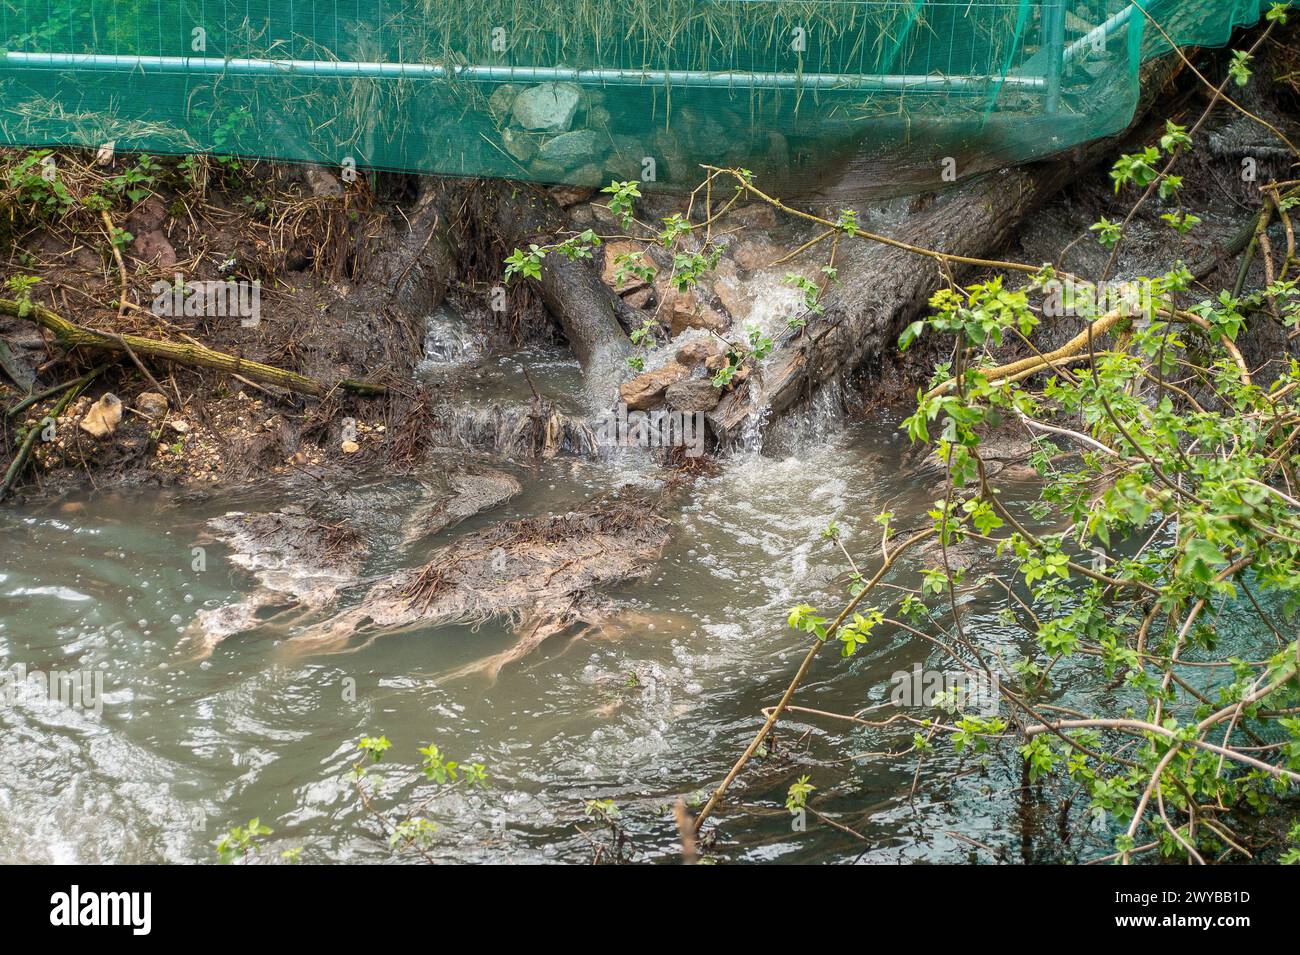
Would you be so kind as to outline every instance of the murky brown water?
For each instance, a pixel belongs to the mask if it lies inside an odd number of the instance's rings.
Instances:
[[[588,799],[613,800],[639,860],[674,860],[679,849],[670,807],[679,794],[695,800],[722,777],[788,681],[805,646],[784,621],[798,601],[831,610],[844,601],[848,563],[820,533],[833,518],[867,565],[877,552],[876,513],[917,514],[937,495],[938,472],[903,466],[904,445],[895,420],[881,418],[826,436],[824,422],[794,422],[765,455],[740,453],[718,472],[668,496],[663,508],[676,527],[666,553],[649,576],[615,591],[626,625],[602,639],[556,639],[491,683],[481,676],[446,679],[444,674],[510,646],[514,636],[501,624],[431,628],[385,637],[353,653],[302,658],[288,653],[285,640],[314,619],[271,605],[253,630],[225,639],[206,660],[193,660],[187,635],[198,613],[244,599],[258,585],[205,530],[206,520],[231,510],[276,509],[297,495],[251,492],[202,500],[156,491],[92,495],[0,513],[0,664],[11,670],[100,672],[103,690],[100,714],[24,694],[0,707],[0,859],[7,861],[210,861],[219,834],[256,816],[274,830],[257,859],[276,862],[282,850],[301,847],[304,861],[384,861],[396,858],[347,777],[360,735],[385,733],[394,746],[376,775],[390,782],[375,804],[383,811],[420,802],[439,827],[429,853],[459,861],[590,861],[600,828],[583,815]],[[1017,847],[1014,767],[959,758],[946,746],[927,761],[912,799],[914,763],[869,755],[909,745],[911,728],[883,731],[794,718],[779,733],[780,758],[757,761],[721,817],[718,859],[828,861],[966,860],[973,848],[952,834]],[[663,474],[640,452],[600,461],[553,459],[536,469],[512,468],[525,491],[503,507],[428,540],[428,547],[489,521],[562,512],[620,486],[657,494]],[[826,651],[796,700],[803,705],[846,713],[889,700],[892,674],[932,661],[930,648],[900,634],[883,633],[851,661]],[[405,516],[421,498],[418,480],[378,476],[327,492],[374,543],[367,580],[424,554],[400,550]],[[419,747],[432,741],[453,759],[486,763],[491,785],[483,790],[409,783]],[[805,773],[818,788],[814,806],[861,833],[860,840],[812,817],[801,831],[783,807],[787,786]],[[1014,659],[1024,635],[1002,625],[994,603],[972,608],[965,622],[986,647]],[[541,385],[562,394],[576,374],[571,361],[525,354]],[[490,360],[481,379],[485,394],[518,377],[512,359]],[[195,545],[206,547],[206,569],[194,570]]]

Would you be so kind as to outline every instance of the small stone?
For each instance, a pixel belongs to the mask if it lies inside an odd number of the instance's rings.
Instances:
[[[343,184],[339,180],[330,170],[319,166],[308,165],[303,168],[303,176],[313,197],[320,198],[340,198],[344,192]]]
[[[341,443],[340,448],[343,453],[348,454],[352,454],[356,453],[360,450],[360,446],[356,441],[346,440]]]
[[[79,425],[82,430],[97,438],[102,438],[113,434],[121,420],[122,414],[122,403],[113,393],[106,393],[89,408]]]
[[[587,200],[593,195],[594,191],[593,187],[577,185],[573,186],[561,185],[555,186],[548,190],[552,198],[560,208],[567,208]],[[575,175],[575,179],[580,178]]]
[[[768,136],[769,142],[768,163],[775,169],[786,169],[790,163],[790,158],[788,142],[784,135],[776,131],[770,131]]]
[[[581,196],[574,201],[582,201],[590,196],[595,190],[607,181],[602,166],[595,163],[588,163],[575,170],[570,178],[573,185],[581,189]]]
[[[509,154],[521,162],[527,163],[536,156],[541,141],[536,135],[512,128],[508,128],[501,133],[502,142],[504,147]]]
[[[689,370],[683,366],[676,363],[670,363],[660,368],[643,373],[621,385],[619,389],[620,397],[630,410],[635,411],[649,410],[661,403],[669,386],[689,376]]]
[[[543,160],[539,158],[528,165],[529,178],[541,183],[563,183],[567,176],[567,170],[563,166]]]
[[[626,294],[622,296],[623,300],[631,306],[638,309],[645,309],[649,306],[654,295],[654,288],[649,285]]]
[[[183,434],[187,433],[191,430],[191,426],[186,421],[178,419],[172,419],[167,422],[167,427],[179,434]]]
[[[135,409],[140,413],[151,419],[157,419],[166,414],[169,408],[169,403],[166,397],[159,392],[148,391],[140,394],[135,401]]]
[[[690,328],[698,328],[721,333],[729,324],[727,318],[711,306],[701,301],[693,291],[680,292],[670,288],[665,294],[663,309],[669,314],[671,336],[675,337]]]

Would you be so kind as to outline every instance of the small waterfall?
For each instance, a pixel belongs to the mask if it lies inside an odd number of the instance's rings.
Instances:
[[[844,397],[845,389],[842,380],[838,377],[818,388],[809,402],[785,414],[766,430],[764,449],[767,453],[779,456],[807,454],[822,446],[844,427],[846,418]]]
[[[464,364],[479,358],[482,352],[482,346],[475,332],[468,327],[463,315],[443,303],[426,320],[423,348],[423,358],[416,372],[425,372],[443,366]]]
[[[731,444],[729,450],[738,455],[763,454],[780,456],[810,452],[843,426],[843,386],[837,379],[819,388],[808,405],[783,415],[774,422],[769,408],[765,406],[747,419],[741,432]],[[765,270],[755,273],[743,286],[755,302],[744,319],[735,323],[729,336],[732,340],[747,341],[750,328],[757,328],[762,335],[779,341],[789,334],[788,319],[805,314],[804,293],[784,282],[785,271]],[[764,362],[758,365],[757,377],[761,379]],[[733,284],[739,280],[725,279]]]

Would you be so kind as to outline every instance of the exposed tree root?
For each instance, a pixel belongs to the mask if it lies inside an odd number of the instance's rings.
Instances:
[[[453,496],[443,498],[433,503],[415,508],[408,516],[404,543],[409,544],[458,524],[472,516],[503,504],[522,490],[521,483],[511,475],[499,470],[486,469],[452,474],[447,480]]]
[[[842,245],[836,262],[840,280],[825,297],[826,315],[810,321],[802,334],[790,337],[744,387],[726,396],[708,418],[715,433],[724,443],[738,436],[751,418],[764,412],[775,418],[810,397],[815,389],[860,367],[867,360],[890,349],[901,326],[919,315],[944,276],[940,265],[928,263],[909,247],[929,244],[950,257],[948,268],[961,269],[1008,241],[1023,218],[1052,195],[1076,173],[1074,163],[1062,162],[1017,168],[986,177],[939,199],[930,209],[909,219],[905,235],[893,246],[882,248],[863,242]]]
[[[574,633],[573,639],[580,639],[598,627],[599,616],[586,609],[575,606],[555,616],[540,616],[526,621],[516,630],[522,634],[519,641],[505,651],[460,667],[441,675],[440,681],[444,682],[479,675],[485,676],[494,682],[505,667],[525,658],[551,638],[572,630],[577,626],[584,625],[581,630]]]
[[[543,401],[525,405],[494,405],[487,409],[455,407],[435,410],[432,433],[445,446],[466,446],[495,452],[510,458],[550,458],[560,454],[587,456],[597,453],[596,436],[587,421],[559,412],[551,403]]]

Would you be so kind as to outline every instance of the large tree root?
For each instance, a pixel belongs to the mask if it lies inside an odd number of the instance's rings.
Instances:
[[[625,328],[639,326],[645,316],[607,288],[590,262],[568,260],[557,254],[544,258],[539,283],[544,305],[557,318],[593,392],[604,395],[611,391],[627,371],[625,360],[632,350]],[[567,227],[567,220],[552,198],[538,188],[522,183],[492,181],[483,185],[484,209],[493,224],[493,230],[507,248],[542,242]]]
[[[394,255],[383,257],[376,261],[375,288],[386,289],[385,308],[396,308],[406,315],[425,315],[441,302],[457,269],[454,238],[452,234],[452,205],[463,198],[464,185],[430,178],[421,178],[416,203],[406,218],[410,226]]]
[[[940,266],[901,246],[880,247],[859,242],[843,244],[836,263],[840,280],[826,296],[824,316],[809,322],[803,334],[784,343],[744,388],[727,396],[709,416],[710,424],[721,442],[734,440],[755,416],[766,413],[769,421],[811,397],[816,388],[854,370],[891,347],[900,328],[920,314],[944,277]],[[1074,163],[1060,162],[1012,169],[986,177],[939,199],[932,208],[910,220],[901,243],[928,247],[956,257],[979,258],[1008,241],[1021,221],[1078,173]]]
[[[707,417],[720,442],[731,443],[756,419],[771,423],[784,413],[807,402],[820,387],[843,378],[891,347],[901,327],[921,314],[949,268],[955,276],[974,267],[999,265],[984,258],[1009,241],[1022,221],[1070,182],[1108,155],[1116,139],[1091,142],[1067,158],[1012,168],[988,175],[940,196],[932,207],[908,220],[902,233],[894,238],[874,237],[867,241],[841,242],[836,260],[838,280],[824,298],[825,315],[810,315],[803,333],[788,336],[758,374],[751,375],[745,387],[727,395]],[[1134,116],[1140,117],[1178,69],[1175,61],[1147,65],[1143,79],[1143,99]],[[749,193],[798,215],[749,185]]]
[[[368,382],[343,379],[330,384],[290,371],[210,349],[203,345],[156,340],[133,335],[112,335],[79,326],[38,304],[24,304],[8,299],[0,299],[0,312],[32,321],[52,332],[60,345],[69,350],[80,347],[153,357],[191,366],[209,368],[240,376],[262,384],[274,385],[298,393],[319,397],[323,397],[336,389],[362,395],[381,395],[387,391],[383,385]]]

